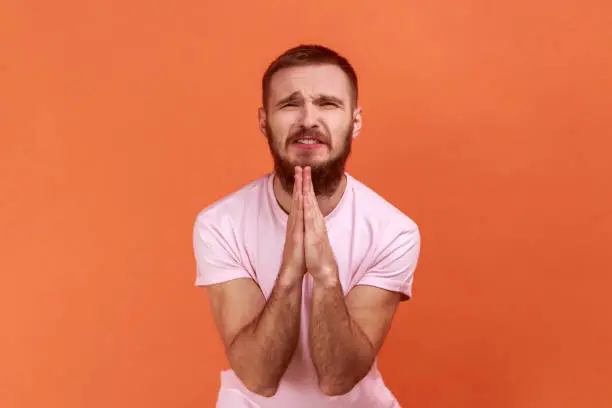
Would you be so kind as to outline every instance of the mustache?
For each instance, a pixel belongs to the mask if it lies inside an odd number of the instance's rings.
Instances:
[[[329,144],[328,137],[324,133],[317,129],[312,129],[302,128],[290,135],[288,142],[292,143],[301,138],[308,137],[313,137],[325,144]]]

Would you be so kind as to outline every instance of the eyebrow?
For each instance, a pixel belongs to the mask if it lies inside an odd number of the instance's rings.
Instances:
[[[277,107],[283,105],[288,102],[297,100],[301,97],[300,96],[299,92],[295,91],[295,92],[280,100],[274,105]]]
[[[315,97],[315,100],[319,101],[328,102],[332,102],[339,105],[339,106],[344,107],[344,102],[340,98],[330,95],[326,95],[320,94]],[[289,102],[294,101],[301,99],[301,96],[299,92],[296,91],[286,97],[285,97],[278,101],[275,105],[277,107]]]
[[[344,107],[344,102],[339,98],[334,96],[328,95],[318,95],[316,99],[325,102],[332,102],[342,107]]]

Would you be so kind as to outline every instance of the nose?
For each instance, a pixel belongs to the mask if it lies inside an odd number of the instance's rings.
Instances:
[[[305,103],[302,108],[302,113],[300,121],[302,126],[306,128],[318,128],[318,109],[313,104],[309,103]]]

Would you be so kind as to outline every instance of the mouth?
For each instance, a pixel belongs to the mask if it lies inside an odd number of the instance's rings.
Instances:
[[[291,143],[292,146],[299,149],[314,149],[324,147],[325,143],[318,139],[314,137],[303,137],[295,140]]]
[[[294,144],[325,144],[322,139],[319,138],[314,136],[304,136],[295,139],[291,142]]]
[[[298,138],[297,138],[292,141],[291,145],[297,148],[308,149],[316,148],[325,146],[327,144],[323,140],[315,136],[303,136]]]

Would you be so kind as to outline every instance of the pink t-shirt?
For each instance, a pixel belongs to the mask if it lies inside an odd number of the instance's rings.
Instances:
[[[274,173],[269,173],[207,207],[198,214],[194,227],[194,252],[197,265],[196,286],[204,286],[237,278],[248,277],[256,281],[267,299],[272,291],[280,266],[286,231],[287,215],[278,204],[273,191]],[[413,277],[420,251],[420,234],[416,223],[358,180],[346,173],[347,181],[346,189],[338,205],[325,219],[329,237],[339,269],[339,275],[345,295],[357,284],[370,285],[402,293],[404,300],[411,297]],[[308,333],[310,318],[309,307],[313,282],[311,276],[305,275],[303,286],[300,338],[296,351],[275,395],[268,398],[249,392],[232,370],[222,371],[217,407],[223,408],[312,407],[320,408],[331,407],[393,408],[401,406],[386,386],[375,362],[368,374],[348,394],[330,397],[319,391],[315,370],[309,354]]]

